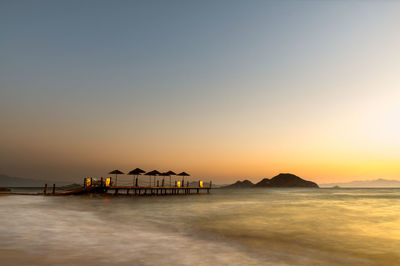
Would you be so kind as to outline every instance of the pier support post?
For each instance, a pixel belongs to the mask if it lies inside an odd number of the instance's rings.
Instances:
[[[52,193],[54,196],[55,192],[56,187],[54,183],[53,186]]]
[[[45,184],[43,192],[44,195],[46,195],[47,191],[47,184]]]

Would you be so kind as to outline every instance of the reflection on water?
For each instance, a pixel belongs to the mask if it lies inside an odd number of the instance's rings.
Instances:
[[[113,263],[132,265],[261,265],[334,265],[347,264],[368,265],[375,264],[396,265],[400,263],[400,189],[245,189],[241,190],[215,190],[209,195],[150,197],[122,197],[84,196],[78,197],[0,196],[0,257],[6,257],[10,265],[14,259],[18,261],[22,253],[27,259],[36,258],[29,264],[94,265],[106,265]]]

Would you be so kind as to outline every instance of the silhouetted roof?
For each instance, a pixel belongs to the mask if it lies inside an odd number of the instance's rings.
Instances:
[[[139,168],[137,168],[133,170],[128,173],[128,175],[139,175],[143,173],[145,173],[145,171]]]
[[[155,170],[148,172],[144,175],[152,175],[153,176],[162,174],[158,171],[156,170]]]
[[[171,175],[176,175],[176,173],[172,171],[168,171],[167,173],[166,171],[166,174]]]
[[[115,169],[117,170],[114,170],[108,173],[111,174],[125,174],[119,170]]]
[[[178,174],[178,176],[191,176],[187,173],[185,172],[181,172],[183,173]]]

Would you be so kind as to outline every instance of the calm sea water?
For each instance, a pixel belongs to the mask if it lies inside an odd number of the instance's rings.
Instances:
[[[210,195],[151,197],[73,196],[67,197],[17,196],[0,196],[0,257],[3,265],[23,264],[36,265],[108,265],[112,263],[122,265],[344,265],[400,265],[400,189],[258,189],[224,190],[214,189]]]

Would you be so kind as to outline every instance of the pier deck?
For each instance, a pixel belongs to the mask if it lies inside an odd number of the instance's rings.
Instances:
[[[11,192],[1,193],[1,195],[35,195],[58,196],[79,195],[86,194],[90,194],[121,195],[133,195],[137,196],[156,195],[162,196],[163,195],[180,195],[197,194],[201,194],[201,192],[209,194],[212,187],[212,182],[210,182],[209,186],[203,186],[201,181],[198,182],[199,186],[163,186],[164,182],[163,181],[161,186],[159,186],[157,181],[157,186],[117,186],[103,182],[102,178],[99,183],[93,184],[91,178],[89,183],[85,177],[84,186],[78,188],[66,190],[56,190],[56,186],[57,185],[53,184],[52,188],[48,187],[46,183],[42,193],[21,193]],[[51,189],[51,192],[47,191]]]
[[[126,194],[131,195],[129,194],[136,195],[168,195],[189,194],[200,194],[201,191],[206,191],[204,192],[210,193],[211,187],[197,187],[193,186],[187,187],[177,187],[169,186],[165,187],[159,186],[109,186],[106,193],[115,192],[112,194],[116,195],[121,194],[122,189]]]

